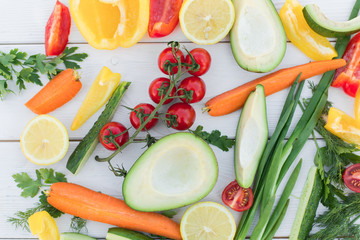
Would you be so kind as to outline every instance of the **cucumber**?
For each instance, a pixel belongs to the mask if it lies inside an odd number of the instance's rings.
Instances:
[[[67,232],[65,233],[61,233],[60,236],[60,240],[95,240],[97,239],[78,233]]]
[[[348,36],[359,31],[360,31],[360,16],[348,21],[344,22],[338,22],[328,19],[316,4],[307,4],[303,9],[303,13],[306,20],[308,24],[314,31],[323,36],[328,37],[334,37],[338,38],[339,37]]]
[[[123,96],[130,85],[130,82],[121,82],[112,95],[107,104],[104,110],[99,117],[87,134],[75,149],[69,158],[66,167],[69,171],[76,175],[81,169],[89,158],[95,149],[95,148],[99,141],[98,139],[98,135],[101,129],[105,124],[111,120]]]
[[[310,231],[311,231],[314,220],[316,213],[320,200],[322,193],[323,188],[323,184],[321,180],[319,172],[315,166],[310,169],[302,192],[299,204],[295,218],[293,224],[290,235],[289,240],[298,240],[307,239]]]
[[[107,234],[106,236],[106,240],[151,240],[153,239],[141,233],[125,229],[121,228],[117,228],[115,227],[109,229]]]
[[[268,140],[268,127],[266,109],[266,103],[264,89],[263,85],[257,85],[255,91],[250,94],[242,110],[237,129],[235,143],[235,155],[234,160],[236,180],[241,187],[246,188],[250,187],[254,179],[258,166],[259,162]]]

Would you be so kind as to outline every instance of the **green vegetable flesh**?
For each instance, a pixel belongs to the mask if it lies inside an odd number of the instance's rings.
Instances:
[[[309,172],[301,195],[299,204],[289,239],[292,240],[303,239],[307,239],[309,233],[312,227],[316,213],[317,208],[321,198],[323,185],[320,176],[316,167],[312,167]]]
[[[151,240],[153,239],[141,233],[125,229],[121,228],[110,228],[106,236],[106,240]]]
[[[72,233],[68,232],[66,233],[61,233],[60,236],[60,240],[96,240],[96,239],[83,234],[77,233]]]
[[[235,144],[235,157],[234,159],[236,179],[240,186],[245,188],[249,188],[254,180],[255,174],[259,164],[260,159],[265,148],[268,138],[268,127],[266,109],[266,103],[264,89],[262,85],[258,85],[255,91],[250,94],[245,104],[240,117],[237,129]]]
[[[198,201],[205,197],[213,188],[216,182],[218,174],[218,165],[214,153],[208,144],[200,138],[190,133],[175,133],[162,138],[145,151],[135,163],[129,171],[123,183],[123,194],[125,202],[132,208],[141,211],[162,211],[182,207]]]
[[[310,27],[316,32],[321,35],[327,37],[339,37],[348,36],[357,32],[360,31],[360,16],[345,22],[338,22],[328,19],[316,4],[309,4],[304,7],[303,12],[305,18]]]
[[[284,56],[286,48],[286,37],[284,29],[279,16],[272,2],[268,0],[232,0],[235,8],[236,19],[230,34],[230,38],[232,50],[235,59],[240,66],[246,70],[254,72],[269,72],[277,66],[279,65]]]
[[[68,170],[74,174],[77,174],[87,161],[93,152],[95,148],[99,141],[98,139],[98,135],[101,129],[105,124],[111,120],[120,102],[126,91],[130,85],[130,82],[121,82],[115,90],[113,94],[109,100],[104,110],[99,117],[87,134],[79,144],[69,158],[66,166]]]

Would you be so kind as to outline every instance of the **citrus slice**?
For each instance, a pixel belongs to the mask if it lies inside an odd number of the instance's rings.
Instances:
[[[234,219],[232,215],[227,208],[217,203],[213,202],[200,202],[190,207],[184,214],[181,221],[180,228],[181,233],[183,240],[231,240],[235,237],[236,225]]]
[[[328,115],[327,124],[325,125],[325,129],[326,129],[330,132],[336,136],[349,143],[354,144],[360,146],[360,124],[354,119],[350,116],[343,112],[337,109],[332,107],[329,111]]]
[[[55,220],[51,217],[49,213],[45,211],[40,211],[42,212],[37,212],[32,215],[28,218],[29,227],[33,235],[37,235],[39,239],[40,240],[59,240],[60,238],[57,226]]]
[[[23,132],[20,139],[21,147],[23,152],[27,159],[36,164],[41,165],[49,165],[57,162],[62,159],[65,155],[68,149],[69,143],[69,139],[67,131],[64,125],[60,121],[55,118],[48,115],[39,115],[39,116],[31,120],[26,127]]]
[[[235,20],[235,12],[233,4],[230,0],[188,0],[183,3],[180,11],[179,18],[181,28],[186,37],[193,42],[199,44],[207,45],[216,43],[223,39],[229,32]]]
[[[149,0],[133,0],[129,1],[125,0],[70,0],[70,11],[76,25],[83,36],[90,45],[98,49],[114,49],[120,46],[123,47],[130,47],[139,41],[147,31],[149,19]]]

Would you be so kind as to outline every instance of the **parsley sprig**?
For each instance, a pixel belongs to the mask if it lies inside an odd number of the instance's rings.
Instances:
[[[69,48],[67,47],[61,55],[57,57],[48,57],[44,54],[28,55],[27,53],[19,51],[17,48],[10,50],[9,53],[0,52],[0,99],[3,100],[7,94],[15,93],[15,91],[9,88],[9,81],[16,81],[19,91],[20,92],[26,88],[26,84],[35,84],[41,86],[43,85],[40,79],[40,75],[46,75],[50,80],[56,75],[63,70],[59,65],[63,64],[66,68],[79,69],[82,67],[76,62],[82,62],[88,55],[85,53],[74,53],[79,47],[73,47]]]

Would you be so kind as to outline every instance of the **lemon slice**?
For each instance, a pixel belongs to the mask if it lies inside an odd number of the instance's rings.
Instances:
[[[67,131],[64,125],[60,121],[55,118],[48,115],[39,115],[39,116],[31,120],[26,127],[23,132],[20,139],[21,147],[23,152],[27,159],[36,164],[41,165],[49,165],[57,162],[62,159],[65,155],[68,149],[69,143],[69,139]]]
[[[42,212],[37,212],[32,215],[28,218],[29,227],[33,235],[37,235],[39,239],[40,240],[59,240],[60,238],[57,226],[55,220],[51,217],[49,213],[45,211],[40,211]]]
[[[183,3],[180,11],[179,18],[180,24],[183,32],[188,39],[195,43],[204,45],[215,44],[224,38],[229,32],[235,20],[235,12],[233,4],[230,0],[188,0]]]
[[[192,206],[186,211],[181,220],[180,229],[183,240],[231,240],[234,238],[236,230],[236,225],[234,219],[232,215],[227,208],[217,203],[213,202],[200,202]]]

